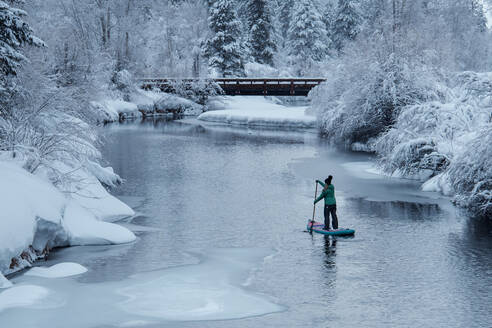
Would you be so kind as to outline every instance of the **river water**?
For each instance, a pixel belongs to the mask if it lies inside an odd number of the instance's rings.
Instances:
[[[77,326],[103,327],[128,326],[159,327],[449,327],[490,327],[492,323],[492,222],[470,219],[451,206],[449,200],[436,194],[420,192],[417,182],[384,177],[370,170],[371,156],[335,150],[313,131],[290,131],[240,128],[201,123],[191,118],[178,121],[158,120],[107,126],[105,130],[107,142],[103,152],[108,163],[127,181],[113,192],[136,209],[136,217],[121,223],[137,233],[138,240],[131,245],[100,247],[74,247],[55,252],[49,264],[72,261],[84,264],[90,271],[75,279],[65,279],[63,288],[91,301],[73,301],[62,316]],[[340,226],[357,229],[352,238],[336,238],[307,234],[305,224],[312,214],[315,179],[323,179],[330,174],[334,177]],[[37,310],[34,315],[39,322],[49,322],[49,311]],[[322,208],[319,204],[316,215],[318,220],[322,220]],[[117,288],[119,297],[107,296]],[[51,315],[60,315],[60,310],[53,309]]]

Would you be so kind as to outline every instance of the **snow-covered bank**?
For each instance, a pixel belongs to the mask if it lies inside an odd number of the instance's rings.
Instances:
[[[50,249],[60,246],[65,246],[95,244],[115,244],[132,242],[137,237],[127,229],[119,225],[101,221],[105,220],[115,220],[129,216],[134,215],[133,210],[112,196],[104,189],[99,181],[84,167],[77,168],[70,172],[59,165],[61,174],[67,178],[70,174],[72,179],[70,184],[65,184],[55,187],[47,176],[47,171],[39,170],[36,176],[21,168],[22,161],[10,161],[2,160],[0,164],[0,216],[0,273],[10,273],[31,265],[38,258],[46,256]],[[101,168],[108,176],[110,172],[106,169]],[[97,170],[93,162],[91,170]],[[2,278],[1,284],[6,285]]]
[[[231,96],[229,97],[224,97],[223,103],[223,110],[208,111],[198,116],[199,120],[237,125],[266,126],[304,128],[313,128],[316,124],[316,117],[305,114],[307,107],[288,107],[284,106],[264,97],[246,96]]]
[[[335,143],[344,144],[354,149],[375,151],[379,157],[379,165],[386,173],[418,179],[424,182],[423,191],[438,191],[446,195],[454,197],[456,203],[471,210],[474,215],[492,217],[492,96],[492,73],[463,72],[451,74],[445,79],[434,77],[422,78],[413,72],[408,74],[406,83],[412,86],[412,91],[400,107],[393,108],[394,119],[389,119],[389,114],[382,115],[377,100],[368,95],[357,108],[357,103],[361,103],[361,96],[350,90],[336,97],[334,89],[339,85],[333,81],[319,87],[310,95],[317,110],[321,128]]]
[[[91,101],[90,105],[101,114],[103,123],[112,122],[131,118],[149,117],[173,114],[190,115],[197,115],[201,113],[205,110],[204,106],[187,99],[180,97],[176,95],[152,90],[144,90],[136,88],[129,94],[128,101],[123,100],[116,96],[110,96],[106,95],[98,100]]]

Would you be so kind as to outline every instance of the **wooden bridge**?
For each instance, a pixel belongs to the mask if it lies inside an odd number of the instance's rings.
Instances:
[[[310,90],[325,81],[325,79],[315,78],[228,78],[218,78],[206,80],[216,82],[222,89],[226,95],[245,95],[264,96],[268,95],[273,96],[307,96]],[[158,88],[166,92],[172,92],[174,83],[191,83],[199,81],[194,79],[158,79],[140,79],[142,89],[147,89]]]

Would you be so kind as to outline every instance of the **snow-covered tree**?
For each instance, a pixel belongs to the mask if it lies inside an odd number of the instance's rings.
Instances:
[[[209,15],[209,27],[213,34],[206,44],[205,54],[209,59],[209,67],[216,70],[221,75],[225,77],[230,76],[244,76],[244,68],[241,54],[243,49],[241,42],[241,23],[238,18],[234,6],[234,1],[230,0],[216,0],[210,10]]]
[[[319,10],[313,0],[298,0],[295,4],[292,12],[291,21],[288,33],[288,49],[291,65],[296,67],[297,74],[306,74],[312,66],[314,62],[319,62],[326,58],[327,54],[329,41],[327,37],[327,33],[326,28]]]
[[[338,0],[338,7],[336,15],[335,20],[332,25],[332,29],[330,34],[332,38],[333,46],[337,51],[341,51],[347,41],[354,40],[358,33],[360,29],[361,17],[356,6],[357,0]]]
[[[27,14],[24,10],[13,8],[3,1],[0,1],[0,72],[4,75],[15,75],[22,61],[26,59],[21,51],[21,47],[26,44],[39,46],[43,45],[43,42],[33,34],[31,27],[23,19]]]
[[[273,40],[273,28],[270,9],[266,0],[249,0],[247,8],[248,16],[248,21],[249,35],[248,42],[250,53],[253,60],[259,63],[273,66],[273,56],[277,46]]]
[[[328,1],[327,1],[324,7],[323,14],[323,21],[325,25],[326,29],[328,33],[328,38],[331,42],[333,38],[332,34],[337,12],[337,9],[336,0],[330,0]],[[330,43],[330,47],[332,46]]]
[[[294,6],[295,1],[293,0],[284,0],[280,6],[279,11],[278,18],[280,29],[280,34],[283,40],[283,46],[285,46],[285,44],[288,38],[288,34],[291,20],[291,15],[292,9]]]

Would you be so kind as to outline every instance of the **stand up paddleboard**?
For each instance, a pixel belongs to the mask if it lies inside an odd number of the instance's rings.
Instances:
[[[319,222],[314,222],[314,223],[310,220],[308,220],[307,229],[309,232],[312,228],[312,231],[320,234],[338,236],[347,236],[355,234],[355,230],[346,228],[342,228],[334,230],[323,230],[324,224]]]

